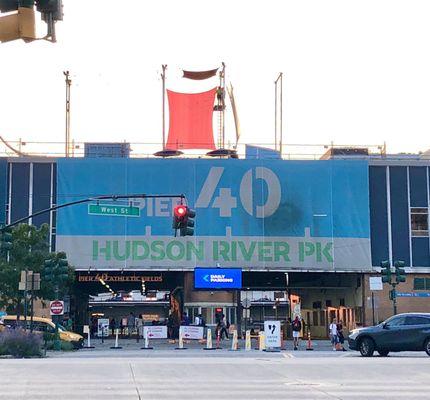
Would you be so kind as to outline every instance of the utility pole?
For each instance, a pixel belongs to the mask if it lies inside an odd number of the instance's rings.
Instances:
[[[278,133],[279,131],[279,151],[282,157],[283,135],[283,74],[281,71],[274,83],[275,85],[275,139],[274,137],[275,144],[275,150],[278,150]],[[278,117],[278,108],[280,115]],[[278,104],[278,97],[279,99],[279,107]]]
[[[165,142],[166,144],[165,137],[165,89],[166,73],[167,65],[163,63],[162,68],[162,72],[161,76],[162,80],[162,149],[164,152],[165,148]]]
[[[65,76],[66,94],[65,105],[65,122],[66,120],[65,127],[65,157],[69,157],[70,155],[70,98],[71,86],[72,80],[70,79],[70,75],[69,71],[63,71],[63,75]]]

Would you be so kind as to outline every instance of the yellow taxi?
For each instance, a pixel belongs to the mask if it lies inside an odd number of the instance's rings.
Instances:
[[[51,319],[39,317],[33,317],[33,331],[37,333],[55,333],[55,323]],[[68,331],[61,325],[59,323],[58,327],[59,335],[60,339],[66,342],[71,342],[75,349],[81,348],[83,344],[84,338],[80,335],[76,333]],[[17,315],[7,315],[2,317],[4,328],[15,328],[17,321]],[[27,317],[27,329],[30,329],[30,317]],[[20,316],[20,326],[23,326],[24,316]]]

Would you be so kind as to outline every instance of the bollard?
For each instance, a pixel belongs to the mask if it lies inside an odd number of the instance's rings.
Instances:
[[[221,349],[220,346],[220,330],[217,331],[216,344],[216,349]]]
[[[239,350],[238,345],[238,334],[237,330],[234,330],[233,333],[232,345],[230,351],[237,351]]]
[[[179,336],[179,346],[174,349],[177,350],[185,350],[186,348],[184,347],[184,343],[182,333],[182,332],[180,329]]]
[[[154,348],[149,346],[149,331],[147,328],[146,332],[144,328],[144,347],[141,347],[142,350],[151,350]]]
[[[308,334],[308,340],[306,350],[309,351],[310,351],[314,350],[312,346],[311,338],[311,334],[309,329]]]
[[[246,331],[245,340],[245,351],[250,351],[251,349],[251,331],[249,330]]]
[[[112,349],[122,349],[122,347],[120,346],[118,346],[118,329],[116,329],[115,332],[115,345],[110,347]]]
[[[264,332],[260,331],[259,334],[259,346],[258,350],[260,351],[264,351],[266,350],[265,341],[265,336]]]
[[[207,329],[207,333],[206,348],[205,346],[204,350],[215,350],[212,343],[212,332],[210,328]]]
[[[91,346],[91,335],[89,330],[88,329],[87,336],[87,346],[83,346],[83,348],[87,348],[87,349],[91,348],[95,348],[95,346]]]

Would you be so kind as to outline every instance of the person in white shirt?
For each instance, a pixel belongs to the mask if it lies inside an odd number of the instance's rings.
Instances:
[[[337,319],[336,321],[336,318],[333,318],[332,322],[329,327],[329,333],[331,341],[333,348],[334,351],[336,351],[336,346],[338,342]]]

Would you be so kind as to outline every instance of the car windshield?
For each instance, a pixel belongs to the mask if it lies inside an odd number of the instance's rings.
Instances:
[[[397,318],[399,318],[396,315],[394,316],[392,316],[383,322],[382,321],[381,325],[386,324],[388,324]]]
[[[401,326],[405,324],[405,321],[406,317],[401,315],[396,315],[387,319],[384,323],[384,325],[395,326]]]

